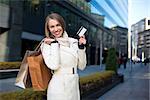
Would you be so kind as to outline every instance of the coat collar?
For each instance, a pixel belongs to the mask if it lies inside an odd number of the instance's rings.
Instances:
[[[59,38],[56,38],[56,39],[60,45],[67,46],[69,47],[70,46],[69,39],[68,35],[66,31],[64,31],[63,36]]]
[[[56,38],[56,39],[60,45],[66,46],[69,47],[70,45],[70,44],[79,42],[77,40],[77,39],[72,38],[68,37],[68,35],[66,31],[64,31],[63,36],[59,38]]]
[[[68,35],[66,31],[65,30],[62,37],[64,38],[68,38]]]

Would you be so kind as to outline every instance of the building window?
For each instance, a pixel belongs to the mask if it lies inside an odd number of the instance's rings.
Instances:
[[[148,20],[148,25],[150,25],[150,20]]]
[[[0,3],[4,4],[9,5],[9,0],[0,0]]]

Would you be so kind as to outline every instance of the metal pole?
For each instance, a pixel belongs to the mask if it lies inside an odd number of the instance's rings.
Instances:
[[[131,56],[130,61],[130,69],[131,67],[130,73],[132,73],[132,32],[131,35],[131,42],[130,46],[131,44],[130,50],[131,48],[131,53],[129,54],[131,54],[130,58]]]
[[[102,46],[102,40],[100,40],[100,68],[102,68],[102,49],[103,51]]]
[[[103,65],[102,67],[102,62],[103,58],[102,60],[103,48],[103,34],[104,34],[102,30],[100,33],[100,39],[99,37],[100,41],[100,50],[99,48],[100,52],[100,67],[102,70]]]

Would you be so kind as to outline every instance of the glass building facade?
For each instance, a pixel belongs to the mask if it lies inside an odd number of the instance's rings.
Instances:
[[[20,37],[17,37],[19,42],[20,43],[15,42],[17,47],[15,48],[21,48],[15,51],[20,53],[20,57],[23,57],[24,54],[27,49],[33,50],[39,42],[44,36],[44,25],[46,16],[51,13],[55,12],[60,14],[64,19],[66,23],[66,31],[68,32],[69,36],[74,37],[76,34],[79,28],[82,26],[86,27],[88,30],[86,34],[86,36],[88,44],[86,52],[87,52],[87,60],[88,64],[92,65],[99,64],[101,59],[104,48],[108,48],[112,47],[113,39],[114,38],[111,32],[107,29],[90,15],[90,5],[86,2],[83,0],[33,0],[28,0],[24,1],[16,1],[16,3],[20,4],[20,11],[19,9],[17,14],[13,10],[14,7],[15,9],[15,4],[10,6],[12,9],[12,15],[16,16],[18,15],[23,17],[20,18],[14,17],[14,22],[17,22],[17,20],[21,20],[21,24],[19,24],[20,29],[22,30],[12,32],[15,37],[17,32],[17,35],[19,31]],[[14,56],[10,60],[8,56],[8,61],[11,60],[15,60],[13,61],[20,60],[15,56]],[[10,37],[10,41],[12,41],[13,37]],[[9,32],[14,29],[11,28],[8,32]],[[11,49],[9,45],[7,49]]]

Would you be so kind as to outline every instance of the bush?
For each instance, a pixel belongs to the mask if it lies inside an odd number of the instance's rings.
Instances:
[[[106,70],[111,70],[116,72],[117,75],[117,68],[118,64],[117,61],[117,57],[115,48],[110,48],[108,51],[108,55],[106,59]]]
[[[82,85],[93,82],[98,80],[102,80],[112,77],[114,73],[113,71],[105,71],[103,72],[97,72],[90,75],[86,76],[80,78],[80,84]]]
[[[82,96],[83,96],[87,95],[91,93],[91,90],[93,92],[101,88],[104,88],[106,85],[111,84],[112,80],[112,78],[115,74],[115,72],[113,71],[107,71],[103,72],[99,72],[92,74],[88,76],[82,77],[80,79],[80,88],[81,92],[80,90]]]
[[[6,93],[2,93],[0,94],[1,100],[46,100],[46,91],[35,91],[32,89],[23,89],[25,90],[20,90],[13,92]]]
[[[16,69],[20,68],[21,62],[0,62],[0,70],[11,69]]]
[[[86,93],[91,93],[91,90],[97,89],[102,86],[103,88],[104,84],[105,86],[106,80],[111,80],[112,76],[113,78],[114,72],[112,71],[107,71],[105,72],[98,72],[87,76],[81,77],[79,81],[80,83],[80,85],[81,95],[88,94]],[[2,93],[0,94],[1,100],[46,100],[46,91],[41,92],[39,91],[35,91],[32,89],[26,89],[22,90],[8,93]],[[107,82],[110,84],[111,84],[111,82]]]

